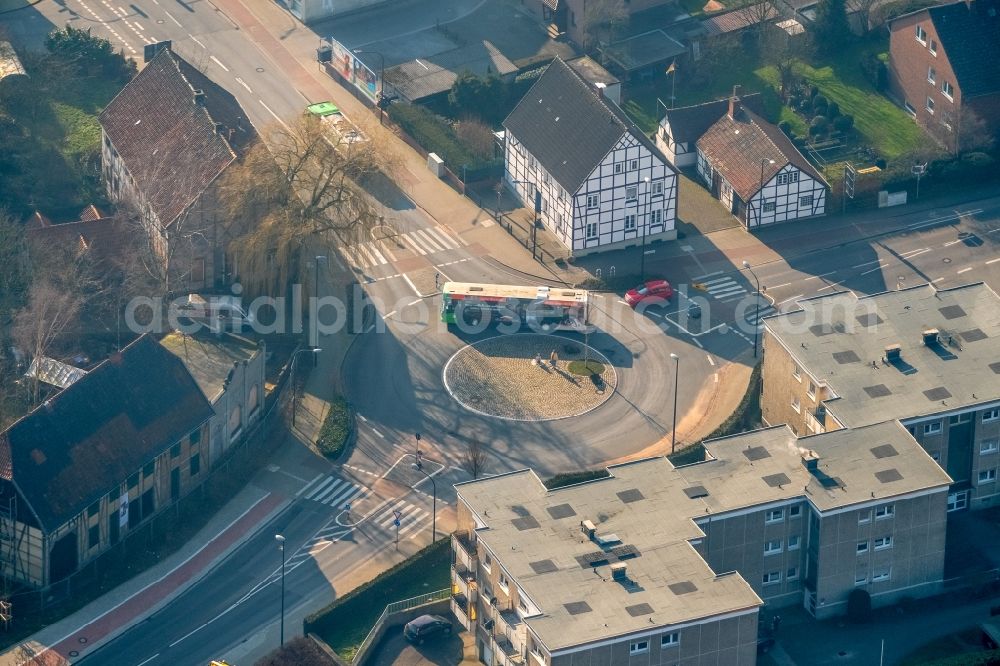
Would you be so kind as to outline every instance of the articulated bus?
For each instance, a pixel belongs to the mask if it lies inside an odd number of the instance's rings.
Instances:
[[[443,286],[441,320],[450,325],[462,322],[476,326],[487,317],[495,324],[510,324],[516,322],[529,325],[534,329],[547,332],[559,330],[585,332],[589,327],[589,292],[584,290],[543,286],[522,286],[448,282]]]

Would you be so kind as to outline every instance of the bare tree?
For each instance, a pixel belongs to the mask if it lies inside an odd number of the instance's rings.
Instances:
[[[463,454],[462,463],[462,467],[466,471],[476,480],[485,470],[488,458],[488,451],[480,441],[473,439],[468,442],[467,447]]]
[[[456,129],[456,134],[463,144],[469,147],[477,159],[488,159],[492,157],[494,152],[495,140],[492,129],[488,125],[477,119],[469,117],[458,122]]]
[[[30,290],[29,303],[14,316],[13,339],[19,348],[29,353],[36,360],[48,355],[54,343],[67,329],[76,322],[84,301],[77,293],[62,288],[45,277],[34,282]],[[38,402],[40,384],[37,372],[32,382],[32,403]]]
[[[958,126],[954,128],[957,133],[956,145],[959,153],[978,151],[987,151],[993,148],[997,141],[997,136],[991,131],[987,123],[967,105],[963,105],[959,115]]]
[[[752,3],[740,10],[745,18],[748,30],[752,31],[759,43],[763,40],[769,23],[778,16],[778,10],[774,0],[760,0],[762,1]]]
[[[355,134],[345,125],[339,130],[313,116],[303,116],[289,126],[275,127],[264,133],[268,142],[253,146],[242,160],[227,170],[219,186],[220,200],[230,219],[243,221],[244,226],[233,233],[240,258],[240,274],[244,283],[252,288],[272,279],[284,283],[292,267],[300,245],[309,238],[331,234],[342,241],[356,240],[380,223],[380,206],[364,189],[365,180],[381,175],[391,176],[395,169],[395,158],[386,145],[373,137]]]
[[[630,16],[625,0],[588,0],[585,4],[581,25],[584,36],[584,48],[588,49],[597,44],[611,42],[614,38],[626,25]]]

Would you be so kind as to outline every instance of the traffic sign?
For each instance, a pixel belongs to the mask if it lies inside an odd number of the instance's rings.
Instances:
[[[350,502],[346,502],[344,506],[344,510],[349,512],[351,510],[351,506]]]
[[[398,525],[398,521],[402,518],[402,512],[399,510],[394,510],[393,513]]]
[[[398,528],[401,524],[400,520],[398,518],[393,521],[393,522],[395,526],[396,527]]]

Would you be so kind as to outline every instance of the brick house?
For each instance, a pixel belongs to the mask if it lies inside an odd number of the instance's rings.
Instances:
[[[1000,0],[964,0],[904,14],[890,21],[889,83],[891,92],[908,113],[940,143],[953,152],[974,148],[985,138],[1000,135],[1000,41]]]
[[[151,255],[158,258],[173,290],[195,290],[222,286],[232,277],[234,261],[226,252],[231,237],[238,232],[236,223],[228,219],[218,199],[217,183],[220,177],[258,137],[237,99],[169,49],[162,49],[106,107],[99,118],[102,129],[102,173],[110,199],[128,203],[136,210],[147,234]]]
[[[74,573],[192,490],[206,478],[210,462],[205,444],[213,409],[181,361],[149,336],[142,336],[0,433],[0,573],[11,582],[44,589]]]

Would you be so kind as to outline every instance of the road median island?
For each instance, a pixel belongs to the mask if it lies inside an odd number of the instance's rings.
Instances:
[[[389,602],[410,598],[450,586],[451,545],[449,539],[443,539],[429,546],[353,590],[323,609],[307,617],[304,621],[304,633],[313,634],[326,643],[344,661],[351,662],[370,631],[375,625]]]
[[[319,433],[316,444],[320,452],[327,458],[338,459],[347,447],[353,428],[352,424],[353,420],[351,411],[343,398],[337,397],[331,401]]]

